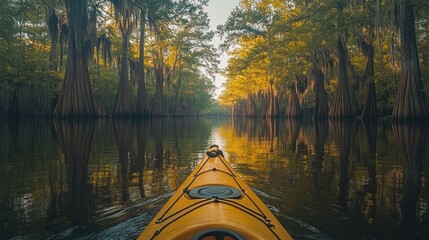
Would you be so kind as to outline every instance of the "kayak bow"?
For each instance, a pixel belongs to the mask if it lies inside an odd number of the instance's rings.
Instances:
[[[151,239],[190,239],[194,240],[225,239],[241,240],[246,239],[293,239],[262,201],[238,175],[224,157],[222,152],[217,145],[213,145],[195,169],[168,201],[165,205],[149,224],[138,239],[144,240]]]

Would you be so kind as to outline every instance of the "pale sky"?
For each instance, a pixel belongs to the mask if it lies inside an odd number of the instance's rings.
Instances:
[[[206,7],[206,10],[210,19],[210,26],[212,30],[216,30],[217,26],[225,23],[232,10],[236,7],[241,0],[209,0],[208,7]],[[223,82],[225,81],[225,78],[217,73],[215,81],[216,88],[215,97],[218,97],[222,91],[221,87]],[[226,67],[228,58],[226,54],[222,54],[220,60],[221,62],[219,66],[221,70]],[[220,43],[220,38],[216,34],[213,40],[214,47],[218,47]]]

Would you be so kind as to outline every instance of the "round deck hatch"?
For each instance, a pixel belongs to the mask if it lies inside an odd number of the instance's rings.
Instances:
[[[189,196],[192,198],[203,199],[216,197],[226,199],[236,199],[241,197],[241,192],[237,189],[233,187],[221,186],[216,186],[211,185],[213,186],[206,186],[198,187],[194,188],[189,191]]]

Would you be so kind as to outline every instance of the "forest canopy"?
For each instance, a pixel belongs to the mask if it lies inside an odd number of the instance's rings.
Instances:
[[[193,116],[210,112],[215,102],[213,98],[214,89],[213,76],[218,67],[218,52],[211,42],[214,32],[209,29],[209,20],[204,8],[207,4],[207,0],[114,0],[110,1],[92,0],[16,0],[12,1],[0,0],[0,71],[1,87],[0,98],[3,103],[0,107],[0,115],[17,116],[91,117],[104,116],[148,116],[153,115],[170,116]]]
[[[428,111],[426,95],[427,91],[429,69],[428,32],[429,2],[422,0],[379,0],[375,1],[323,0],[288,1],[274,0],[242,0],[229,17],[226,23],[218,27],[218,31],[224,39],[223,49],[229,51],[230,57],[227,67],[223,73],[227,77],[224,94],[220,98],[221,103],[231,107],[230,114],[234,116],[275,116],[300,117],[306,114],[313,117],[354,118],[358,116],[369,118],[392,115],[394,119],[403,120],[411,118],[427,119]]]
[[[216,32],[210,30],[208,16],[205,10],[209,0],[0,0],[0,102],[0,116],[53,116],[57,118],[113,116],[118,117],[151,116],[193,116],[223,112],[214,96],[214,77],[219,71],[218,67],[220,50],[226,52],[230,57],[226,68],[221,71],[226,78],[225,90],[218,100],[223,108],[228,108],[230,116],[293,117],[311,116],[317,118],[373,118],[390,115],[396,120],[427,119],[429,115],[427,98],[429,67],[428,35],[429,3],[424,0],[379,0],[375,1],[355,0],[241,0],[224,24],[218,26]],[[223,41],[219,51],[212,43],[213,34],[219,34]]]

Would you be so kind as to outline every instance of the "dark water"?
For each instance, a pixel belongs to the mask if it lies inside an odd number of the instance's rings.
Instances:
[[[429,215],[428,211],[429,191],[429,125],[393,125],[389,122],[363,123],[359,121],[333,122],[307,122],[284,120],[270,120],[189,118],[185,119],[155,119],[143,121],[124,121],[102,120],[95,122],[53,122],[42,119],[22,119],[18,121],[0,120],[0,239],[135,239],[156,213],[202,158],[209,145],[215,143],[220,145],[233,166],[277,216],[283,224],[296,239],[429,239]]]

